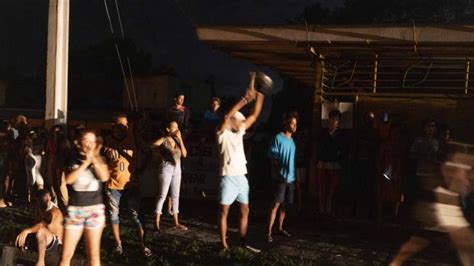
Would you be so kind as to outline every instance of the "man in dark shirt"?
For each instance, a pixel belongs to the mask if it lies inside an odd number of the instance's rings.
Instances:
[[[182,93],[177,93],[174,99],[175,103],[167,110],[167,121],[176,121],[178,124],[179,128],[180,128],[184,138],[186,138],[188,133],[188,129],[190,116],[190,112],[188,108],[184,105],[185,95]]]

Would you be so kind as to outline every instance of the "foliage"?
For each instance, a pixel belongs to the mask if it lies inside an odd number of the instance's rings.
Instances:
[[[346,0],[342,5],[331,10],[324,6],[319,2],[307,6],[300,15],[290,22],[299,23],[304,23],[305,19],[309,24],[369,24],[392,23],[401,23],[410,24],[414,22],[424,24],[450,24],[454,23],[459,24],[473,22],[472,13],[474,13],[474,3],[469,0],[459,0],[455,1],[447,0]]]

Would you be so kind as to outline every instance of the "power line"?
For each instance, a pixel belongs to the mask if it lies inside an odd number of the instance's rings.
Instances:
[[[107,2],[106,1],[108,0],[104,0],[104,4],[109,24],[113,39],[114,39],[114,45],[119,61],[123,78],[125,87],[129,101],[129,105],[132,111],[134,108],[131,96],[130,91],[127,80],[121,54],[119,48],[117,41],[116,41],[114,36],[115,36],[112,22]]]
[[[130,81],[132,89],[131,88],[133,98],[135,105],[135,111],[138,111],[138,106],[135,87],[134,81],[131,64],[130,61],[128,54],[126,58],[127,62],[127,65],[130,76]],[[119,5],[117,0],[115,0],[115,3],[117,15],[121,31],[122,37],[122,39],[125,39],[124,29],[123,27]]]

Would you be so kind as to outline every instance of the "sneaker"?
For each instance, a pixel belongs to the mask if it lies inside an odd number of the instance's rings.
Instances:
[[[254,253],[260,253],[261,251],[261,250],[248,245],[246,245],[243,247],[250,251]]]
[[[121,256],[122,254],[123,256],[123,247],[121,245],[117,245],[119,246],[116,246],[113,252],[113,253]]]
[[[153,253],[149,248],[145,247],[143,249],[143,254],[145,257],[149,257],[153,255]]]
[[[279,233],[284,236],[287,237],[291,237],[291,234],[284,230],[279,230]]]
[[[273,241],[273,239],[271,235],[267,235],[267,243],[272,243]]]

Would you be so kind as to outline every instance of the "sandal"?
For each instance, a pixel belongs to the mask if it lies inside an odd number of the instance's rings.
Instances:
[[[287,237],[291,237],[291,234],[284,230],[279,230],[279,233],[284,236]]]
[[[122,254],[123,256],[123,247],[120,245],[117,246],[116,245],[113,251],[113,253],[121,256]]]
[[[149,248],[145,247],[143,249],[143,255],[146,257],[150,257],[154,254],[153,253]]]
[[[272,243],[274,241],[271,235],[267,235],[267,243]]]
[[[175,225],[174,228],[179,230],[188,231],[188,227],[185,226],[181,224],[177,225]]]

